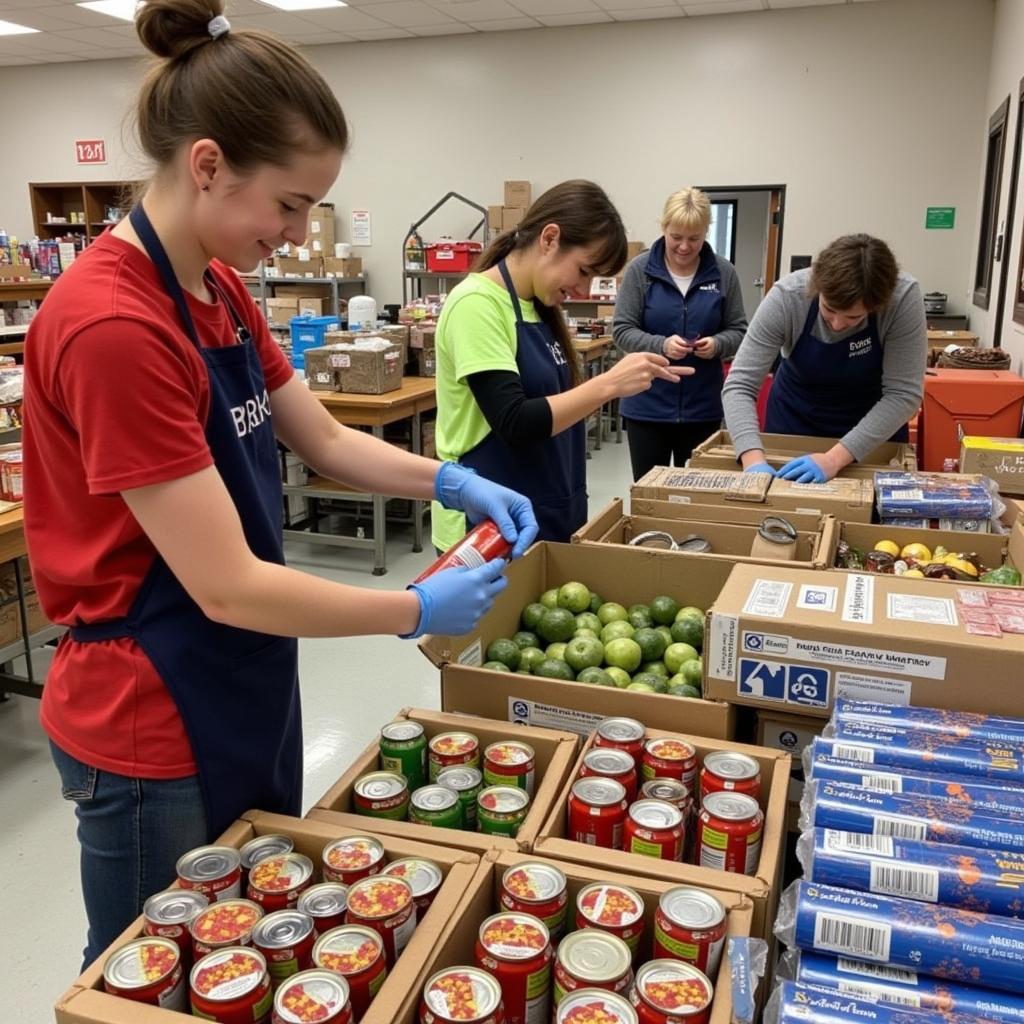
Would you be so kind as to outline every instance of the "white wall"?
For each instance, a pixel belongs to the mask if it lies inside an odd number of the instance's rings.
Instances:
[[[739,278],[745,313],[750,319],[764,295],[762,287],[754,284],[755,279],[763,279],[765,267],[765,251],[767,240],[770,191],[739,192],[733,193],[716,191],[711,194],[712,201],[736,200],[736,242],[733,262]]]
[[[743,14],[309,48],[308,53],[340,95],[356,133],[351,157],[330,196],[342,215],[340,239],[349,237],[345,218],[352,207],[372,210],[374,246],[363,253],[377,300],[393,301],[400,287],[400,248],[407,226],[450,188],[487,203],[499,202],[504,178],[531,179],[537,192],[569,176],[587,176],[602,182],[618,203],[632,238],[653,240],[665,196],[684,184],[788,184],[782,268],[793,252],[814,252],[840,233],[864,229],[889,239],[903,264],[930,288],[961,295],[975,231],[979,146],[992,28],[992,0],[882,0],[878,2]],[[104,136],[114,152],[140,65],[122,61],[0,68],[0,95],[24,97],[0,109],[6,153],[0,164],[0,223],[23,238],[31,225],[26,181],[85,178],[73,161],[73,139]],[[925,205],[956,205],[959,221],[954,232],[924,232]],[[139,169],[118,153],[95,178],[129,176]],[[469,218],[436,221],[436,233],[465,231]]]

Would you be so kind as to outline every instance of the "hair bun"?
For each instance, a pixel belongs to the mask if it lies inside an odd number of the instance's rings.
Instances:
[[[209,22],[215,17],[224,14],[223,0],[145,0],[138,8],[135,19],[136,31],[143,45],[157,57],[173,60],[182,58],[204,43],[213,41],[208,29]]]

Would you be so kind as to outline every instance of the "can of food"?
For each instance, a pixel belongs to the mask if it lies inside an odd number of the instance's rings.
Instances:
[[[265,911],[259,906],[246,898],[213,903],[194,918],[190,926],[193,956],[196,961],[216,950],[238,946],[250,946],[252,930]]]
[[[169,889],[155,894],[147,899],[143,909],[145,934],[168,939],[176,943],[181,951],[183,968],[190,965],[192,958],[192,943],[189,927],[194,918],[210,904],[206,896],[197,891],[176,889]]]
[[[398,821],[406,820],[409,810],[410,793],[408,783],[404,776],[390,771],[378,771],[361,777],[356,782],[353,789],[353,802],[355,813],[374,818]]]
[[[627,852],[669,861],[681,861],[685,850],[685,828],[682,813],[674,805],[658,800],[641,800],[630,806],[625,824],[623,849]]]
[[[387,876],[392,876],[404,879],[411,886],[416,907],[417,922],[421,921],[433,902],[443,881],[443,875],[439,866],[432,861],[420,858],[402,858],[389,863],[380,874]]]
[[[431,784],[414,791],[409,806],[409,821],[416,824],[452,829],[461,829],[463,822],[463,814],[458,794],[453,790],[438,784]]]
[[[383,940],[374,929],[356,925],[346,925],[332,930],[319,937],[313,948],[314,967],[326,969],[342,976],[349,984],[353,1013],[357,1021],[362,1019],[387,976],[387,966]]]
[[[591,777],[577,780],[571,788],[568,809],[568,838],[577,842],[605,848],[621,850],[628,805],[625,787],[613,779]]]
[[[241,861],[242,873],[241,885],[243,891],[247,888],[249,875],[252,867],[258,861],[274,856],[292,852],[294,848],[293,840],[287,836],[274,834],[260,835],[244,844],[239,851]]]
[[[430,740],[428,746],[428,776],[431,783],[437,782],[438,775],[443,769],[464,764],[475,768],[480,768],[480,759],[479,742],[477,737],[467,732],[450,732],[437,735]]]
[[[231,847],[207,846],[191,850],[180,857],[175,867],[179,886],[184,889],[199,891],[205,895],[210,901],[236,899],[241,896],[241,861],[239,851]]]
[[[309,969],[312,965],[312,952],[316,938],[313,919],[303,912],[296,910],[277,910],[258,920],[252,931],[252,944],[266,959],[272,985],[275,989],[281,982],[299,972]]]
[[[630,755],[624,751],[612,748],[595,748],[585,753],[580,771],[580,777],[599,777],[610,778],[622,784],[626,791],[626,799],[630,804],[636,799],[638,791],[638,776],[636,763]]]
[[[467,533],[464,537],[441,556],[412,582],[418,583],[437,572],[444,569],[456,567],[477,568],[495,559],[508,557],[511,550],[511,544],[505,540],[496,524],[491,519],[485,519]]]
[[[181,951],[175,941],[157,936],[149,936],[134,940],[119,948],[106,959],[103,969],[104,988],[107,992],[127,999],[181,1012],[187,1012],[187,995],[181,958]]]
[[[725,942],[727,925],[725,909],[716,897],[705,891],[687,887],[676,887],[661,895],[655,917],[652,955],[654,959],[675,959],[691,963],[709,977],[716,976]]]
[[[427,743],[423,726],[418,722],[407,720],[388,724],[381,730],[380,743],[380,753],[381,767],[386,771],[396,773],[405,778],[410,792],[426,784],[427,780]]]
[[[504,912],[488,917],[480,926],[476,947],[476,964],[496,977],[501,989],[507,1024],[531,1024],[549,1019],[552,952],[549,934],[543,923],[530,915]]]
[[[509,740],[491,744],[484,749],[483,764],[483,778],[486,785],[493,786],[501,785],[514,786],[523,789],[532,797],[534,793],[534,783],[536,758],[534,749],[525,742]]]
[[[752,876],[756,871],[760,855],[764,817],[756,801],[743,794],[725,792],[709,793],[698,817],[696,845],[699,866]]]
[[[636,1010],[639,1024],[709,1024],[713,991],[710,980],[693,965],[678,960],[655,959],[638,969],[630,998]]]
[[[593,928],[586,928],[572,933],[559,943],[554,964],[553,1002],[555,1007],[559,1006],[567,994],[582,988],[596,988],[618,993],[626,991],[632,982],[632,953],[624,941],[606,931]]]
[[[639,769],[643,757],[646,734],[645,727],[639,721],[625,717],[604,718],[598,725],[594,737],[594,747],[618,749],[630,755]]]
[[[477,798],[483,787],[483,776],[479,769],[467,766],[456,766],[439,771],[437,783],[455,791],[458,795],[463,817],[462,829],[469,831],[477,831]]]
[[[251,869],[247,897],[259,905],[267,912],[294,908],[301,893],[313,883],[313,865],[311,859],[300,853],[292,852],[258,861]]]
[[[581,889],[577,895],[575,920],[577,928],[597,928],[611,933],[624,941],[635,960],[644,928],[644,903],[638,893],[628,887],[605,883],[593,883]]]
[[[745,754],[729,751],[715,751],[707,755],[704,759],[700,775],[700,797],[702,804],[708,793],[726,791],[737,792],[749,796],[756,801],[760,800],[761,786],[760,766],[754,759]]]
[[[502,877],[500,904],[505,911],[530,914],[544,922],[553,943],[557,943],[565,932],[568,900],[567,881],[563,872],[553,864],[538,862],[526,862],[507,868]]]
[[[347,907],[347,897],[348,887],[338,882],[325,882],[311,886],[300,894],[296,908],[312,917],[317,937],[334,928],[344,924]]]
[[[481,833],[515,838],[528,814],[530,805],[530,796],[524,790],[509,786],[492,786],[481,791],[477,799],[477,811],[478,829]]]
[[[392,967],[408,942],[417,925],[416,908],[411,885],[402,878],[379,876],[359,880],[350,887],[348,897],[347,923],[361,925],[374,929],[382,938],[388,967]]]
[[[639,796],[643,799],[657,799],[671,804],[679,809],[683,815],[684,823],[689,823],[695,811],[694,800],[687,786],[678,779],[657,778],[644,782],[640,789]]]
[[[578,990],[567,995],[559,1005],[553,1019],[555,1024],[639,1024],[636,1012],[626,997],[607,991],[587,988]]]
[[[370,836],[351,836],[327,843],[322,854],[322,870],[324,881],[340,882],[348,886],[356,881],[379,873],[384,863],[384,850],[380,841]]]
[[[465,1024],[506,1024],[501,989],[496,978],[480,968],[467,966],[448,967],[432,976],[425,985],[419,1012],[419,1024]]]
[[[190,996],[193,1015],[215,1021],[219,1024],[259,1024],[268,1020],[272,1012],[273,996],[266,962],[262,954],[252,948],[230,947],[207,955],[192,968],[190,979]]]
[[[310,969],[294,975],[280,985],[275,996],[272,1024],[351,1024],[353,1017],[349,987],[345,979],[330,971]]]
[[[679,739],[664,737],[647,740],[642,759],[642,776],[645,781],[657,778],[674,778],[684,783],[691,793],[695,791],[698,768],[698,758],[695,748],[689,743]]]

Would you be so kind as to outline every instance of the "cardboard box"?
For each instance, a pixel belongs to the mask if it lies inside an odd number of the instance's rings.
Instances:
[[[279,277],[307,277],[322,278],[324,273],[323,258],[314,256],[307,260],[290,257],[277,257],[274,264]]]
[[[1024,661],[1024,634],[1003,633],[999,638],[970,634],[957,606],[957,590],[944,582],[876,574],[799,570],[737,565],[712,607],[704,654],[704,696],[740,704],[826,718],[836,696],[1009,716],[1020,714],[1020,699],[1015,684]]]
[[[709,501],[714,503],[739,502],[750,504],[764,504],[771,480],[768,474],[747,474],[732,468],[725,470],[696,468],[654,467],[631,486],[631,496],[670,501],[685,504],[696,502]]]
[[[504,185],[504,207],[511,207],[528,208],[532,202],[532,190],[530,181],[518,180],[505,180]]]
[[[467,852],[380,835],[388,861],[410,856],[430,859],[438,865],[446,877],[437,896],[374,999],[361,1024],[390,1024],[411,991],[417,991],[426,979],[426,965],[477,873],[479,858]],[[142,934],[144,921],[141,915],[73,984],[55,1004],[57,1024],[189,1024],[196,1017],[129,1001],[103,992],[102,967],[110,952]],[[318,821],[302,820],[252,810],[220,836],[218,843],[236,847],[261,834],[286,834],[294,840],[296,850],[319,864],[325,843],[347,835],[366,834],[365,828],[355,830]]]
[[[436,323],[414,325],[410,329],[410,346],[414,349],[432,348],[435,346],[436,330]]]
[[[999,487],[1001,495],[1024,495],[1024,438],[1001,438],[977,436],[966,436],[961,439],[959,465],[960,473],[980,473],[994,480]]]
[[[501,230],[505,232],[517,229],[525,216],[526,209],[521,207],[504,206],[502,210],[502,226]]]
[[[675,696],[626,691],[578,683],[481,669],[487,645],[495,638],[512,636],[519,628],[521,610],[548,588],[572,580],[582,581],[607,599],[629,604],[672,593],[683,603],[709,608],[728,578],[730,567],[723,563],[702,561],[684,556],[666,557],[664,553],[608,545],[595,548],[545,542],[537,544],[509,566],[506,575],[510,583],[474,631],[464,636],[429,635],[419,642],[421,651],[441,672],[441,707],[446,711],[457,711],[587,735],[605,717],[625,715],[646,723],[728,740],[735,732],[734,712],[730,705]]]
[[[363,276],[363,261],[361,257],[338,258],[332,256],[323,258],[323,271],[326,276],[335,276],[345,278],[355,278]]]
[[[417,349],[418,375],[423,378],[432,378],[436,377],[436,351],[433,347]]]
[[[304,371],[307,382],[311,390],[337,392],[341,390],[337,374],[337,370],[332,361],[338,351],[335,346],[325,346],[305,350]]]
[[[490,231],[499,232],[502,230],[503,211],[503,205],[489,205],[487,209],[487,226]]]
[[[406,708],[399,712],[394,721],[413,720],[422,723],[428,739],[445,732],[467,730],[479,738],[481,753],[491,743],[514,739],[528,743],[536,752],[535,784],[536,789],[529,813],[516,839],[460,830],[436,828],[403,821],[398,822],[367,818],[356,813],[353,800],[355,782],[364,775],[380,768],[379,736],[373,739],[334,785],[319,798],[308,816],[352,828],[372,828],[374,832],[464,849],[480,854],[493,848],[512,852],[529,851],[574,763],[579,743],[577,735],[560,731],[532,728],[469,716]]]
[[[384,350],[361,349],[351,345],[332,345],[329,361],[336,373],[338,390],[348,393],[363,394],[383,394],[400,388],[403,377],[402,349],[400,345],[390,344]]]
[[[300,315],[307,313],[310,315],[319,317],[329,313],[330,300],[319,297],[303,297],[298,299],[298,306]]]
[[[647,738],[670,737],[683,739],[695,747],[701,760],[710,752],[721,750],[739,751],[755,759],[760,766],[762,781],[761,807],[765,817],[760,858],[754,874],[749,876],[702,867],[693,864],[668,861],[623,851],[600,849],[574,841],[567,834],[568,803],[572,784],[578,779],[583,757],[592,746],[592,737],[584,744],[573,770],[557,798],[534,846],[535,853],[561,860],[590,863],[599,857],[602,867],[625,874],[641,875],[718,891],[738,893],[750,899],[753,905],[752,935],[771,941],[784,864],[785,808],[789,793],[790,759],[788,754],[766,748],[723,741],[657,728],[647,728]]]
[[[826,723],[819,719],[778,713],[770,711],[757,711],[758,724],[757,741],[759,746],[778,750],[791,755],[792,759],[787,803],[786,826],[788,832],[799,832],[800,802],[804,792],[805,774],[802,759],[803,749],[811,743],[815,737],[820,736]]]
[[[293,317],[299,316],[299,299],[290,297],[267,297],[266,302],[268,320],[280,325],[288,325]]]
[[[334,204],[321,203],[312,207],[310,213],[309,235],[307,241],[308,247],[325,255],[333,255],[334,246],[336,241],[335,209]]]
[[[647,498],[633,497],[630,502],[630,510],[633,515],[669,520],[683,520],[716,523],[734,523],[742,525],[759,526],[768,514],[782,514],[798,531],[812,531],[818,528],[822,517],[817,513],[786,512],[768,510],[757,505],[745,506],[740,503],[706,504],[690,504]]]
[[[830,481],[820,484],[803,484],[777,478],[772,478],[765,506],[769,508],[835,516],[839,521],[870,523],[874,513],[874,486],[872,481],[867,479],[837,477]]]
[[[1006,507],[1000,521],[1006,528],[1010,528],[1020,519],[1024,516],[1024,501],[1018,500],[1008,497],[1000,497]]]

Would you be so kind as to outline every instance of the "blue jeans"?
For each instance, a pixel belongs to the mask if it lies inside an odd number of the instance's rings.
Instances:
[[[82,887],[88,922],[88,935],[83,967],[93,962],[141,912],[146,898],[171,885],[176,877],[175,864],[180,855],[209,841],[198,776],[167,780],[138,779],[107,772],[75,759],[51,742],[51,752],[61,778],[62,796],[76,804]]]

